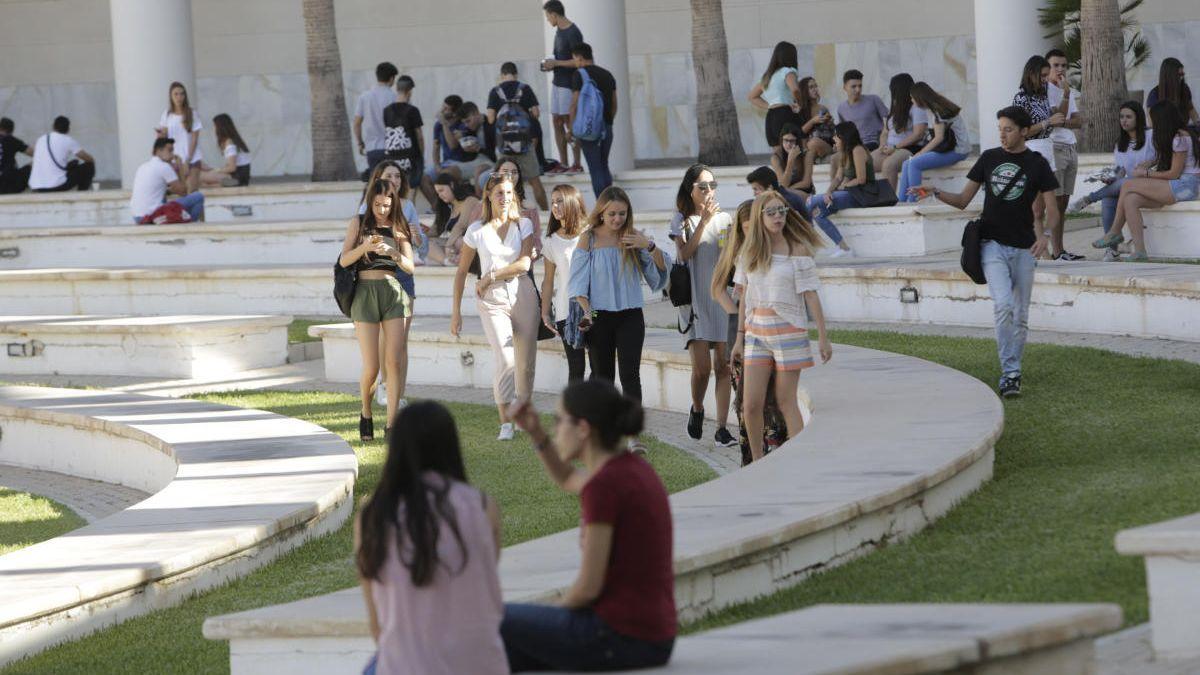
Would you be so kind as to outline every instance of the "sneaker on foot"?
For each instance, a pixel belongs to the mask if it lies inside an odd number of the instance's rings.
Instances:
[[[1019,375],[1014,377],[1002,377],[998,387],[1000,395],[1004,398],[1012,398],[1020,395],[1021,391],[1021,379]]]
[[[700,440],[702,437],[703,429],[704,413],[702,409],[698,411],[694,410],[690,410],[686,427],[687,435],[694,440]]]
[[[1121,257],[1118,251],[1110,248],[1111,249],[1106,249],[1103,258],[1104,262],[1121,262]]]
[[[500,429],[496,440],[503,441],[509,441],[513,439],[514,435],[514,425],[511,423],[505,423],[500,425]]]
[[[1065,250],[1063,250],[1059,255],[1055,257],[1056,260],[1065,261],[1073,261],[1086,260],[1085,256],[1081,255],[1073,254]]]
[[[1067,212],[1070,213],[1079,213],[1085,210],[1090,204],[1089,200],[1085,197],[1080,197],[1072,202],[1069,206]]]
[[[580,164],[574,164],[565,171],[565,173],[576,174],[583,173],[584,169]]]
[[[854,253],[852,249],[845,249],[838,247],[830,256],[831,258],[854,257]]]
[[[714,436],[714,445],[719,448],[723,447],[726,448],[737,446],[739,443],[731,434],[726,427],[719,427]]]
[[[375,390],[375,402],[379,405],[386,405],[387,401],[386,387],[386,383],[382,381],[378,381]]]

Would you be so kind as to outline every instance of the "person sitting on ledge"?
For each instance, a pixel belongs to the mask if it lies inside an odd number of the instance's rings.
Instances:
[[[83,191],[90,188],[95,172],[95,165],[93,157],[83,149],[75,139],[68,135],[70,128],[70,120],[64,116],[57,116],[53,123],[53,131],[42,136],[36,141],[29,183],[29,188],[36,192],[50,192],[67,191],[73,188]]]
[[[364,673],[470,673],[474,675],[498,675],[510,672],[498,629],[504,613],[498,571],[501,520],[497,502],[467,481],[457,428],[450,412],[438,402],[422,401],[403,408],[388,439],[386,460],[375,492],[366,499],[354,524],[356,565],[366,604],[371,634],[378,647]]]
[[[203,219],[204,195],[199,191],[188,194],[184,181],[180,179],[181,159],[174,154],[174,140],[170,138],[156,138],[153,145],[153,153],[151,158],[137,168],[135,173],[130,202],[131,215],[135,224],[143,224],[144,219],[155,212],[163,203],[168,190],[173,193],[183,195],[173,201],[179,204],[189,215],[193,222]]]
[[[761,166],[748,173],[746,180],[756,197],[766,190],[772,190],[780,194],[792,209],[799,213],[806,221],[811,219],[807,204],[808,195],[804,192],[791,190],[783,187],[778,181],[777,174],[771,167]],[[841,236],[836,227],[830,223],[831,229],[825,232],[836,242],[841,241]]]
[[[514,403],[509,417],[528,434],[551,479],[564,490],[579,495],[582,509],[582,559],[580,572],[558,606],[508,603],[500,630],[512,673],[539,670],[609,671],[662,666],[669,660],[677,632],[673,567],[672,519],[666,490],[651,464],[625,449],[624,439],[642,432],[645,414],[639,402],[620,394],[610,382],[593,379],[568,386],[560,397],[553,438],[542,428],[538,413],[527,400]],[[584,468],[571,466],[579,460]]]
[[[22,192],[26,189],[33,164],[27,164],[21,168],[17,166],[17,155],[22,152],[32,158],[34,153],[25,142],[13,135],[15,128],[14,121],[4,116],[0,121],[0,194],[13,194]]]

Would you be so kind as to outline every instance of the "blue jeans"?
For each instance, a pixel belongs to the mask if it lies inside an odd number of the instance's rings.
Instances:
[[[1116,208],[1121,186],[1125,182],[1126,178],[1118,178],[1111,183],[1087,195],[1086,199],[1090,203],[1101,202],[1102,208],[1101,219],[1104,232],[1108,233],[1115,218]]]
[[[593,188],[594,196],[598,197],[603,190],[611,185],[613,180],[608,164],[610,150],[612,145],[613,128],[610,123],[606,128],[604,139],[597,141],[580,141],[581,149],[585,159]]]
[[[832,205],[826,205],[823,194],[817,194],[808,199],[808,207],[813,220],[837,246],[844,238],[836,226],[829,219],[829,215],[843,209],[856,207],[856,203],[848,191],[838,190],[833,193]]]
[[[982,245],[981,253],[983,269],[993,301],[995,330],[1002,375],[1007,378],[1021,375],[1021,361],[1028,330],[1028,314],[1036,262],[1030,250],[1008,246],[992,240],[985,240]]]
[[[931,152],[919,156],[915,156],[907,160],[902,164],[897,192],[900,201],[917,202],[918,196],[908,194],[908,187],[916,187],[920,185],[923,171],[951,165],[965,159],[966,155],[955,152],[949,152],[941,153]]]
[[[626,637],[616,633],[590,609],[571,610],[554,606],[510,603],[505,605],[505,614],[500,629],[511,671],[515,673],[539,670],[606,671],[653,667],[666,664],[673,649],[674,639],[652,642]]]
[[[193,222],[198,222],[203,215],[204,209],[204,197],[202,193],[198,191],[170,201],[179,203],[182,208],[187,211]],[[134,216],[132,220],[134,224],[141,224],[141,218]]]

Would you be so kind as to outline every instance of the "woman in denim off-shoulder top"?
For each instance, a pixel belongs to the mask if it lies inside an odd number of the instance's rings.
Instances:
[[[735,275],[735,283],[745,288],[740,306],[738,334],[732,358],[743,361],[745,372],[743,398],[744,414],[753,460],[762,459],[763,412],[767,386],[773,370],[775,374],[775,395],[786,422],[790,439],[804,427],[797,394],[800,371],[814,365],[808,337],[807,325],[810,317],[817,327],[821,362],[828,362],[832,355],[818,292],[819,284],[812,254],[822,243],[814,228],[796,213],[777,192],[767,191],[757,196],[752,207],[750,229]]]

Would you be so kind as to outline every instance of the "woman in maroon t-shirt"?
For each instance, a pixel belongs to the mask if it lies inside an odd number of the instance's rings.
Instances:
[[[649,463],[624,449],[623,438],[641,433],[645,420],[640,403],[620,394],[611,383],[593,380],[573,384],[564,390],[558,407],[554,439],[547,435],[529,401],[515,403],[509,417],[529,435],[551,478],[563,489],[580,495],[582,511],[582,567],[559,606],[507,603],[501,633],[512,671],[545,670],[617,670],[661,666],[669,660],[677,630],[674,591],[671,514],[666,489]],[[575,468],[574,461],[582,462],[584,469]]]

